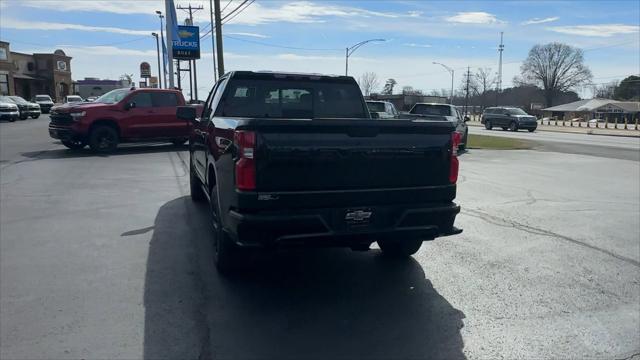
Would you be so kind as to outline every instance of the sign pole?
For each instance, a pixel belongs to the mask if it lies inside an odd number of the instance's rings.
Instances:
[[[173,24],[176,24],[175,13],[175,9],[173,9],[173,0],[165,0],[165,7],[166,21],[165,23],[167,36],[168,54],[168,67],[169,77],[168,81],[169,85],[168,88],[173,89],[174,87],[173,57]],[[165,85],[166,87],[166,80]]]

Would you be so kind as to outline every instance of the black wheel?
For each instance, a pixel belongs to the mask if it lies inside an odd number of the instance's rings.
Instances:
[[[528,129],[529,132],[533,132],[537,129]]]
[[[404,258],[414,254],[418,251],[422,244],[423,240],[421,239],[378,239],[378,244],[384,255],[392,257],[400,258]]]
[[[229,235],[225,232],[221,221],[217,196],[217,186],[215,186],[211,189],[210,196],[210,210],[213,229],[213,247],[214,263],[218,271],[224,275],[230,275],[240,269],[241,265],[241,257],[240,250],[237,245],[233,242]]]
[[[9,122],[15,122],[16,120],[16,118],[15,117],[11,117],[10,119],[9,117]]]
[[[502,127],[503,132],[504,131],[506,131],[510,128],[508,127]]]
[[[491,130],[492,129],[492,125],[490,120],[486,120],[485,123],[485,127],[487,130]]]
[[[460,145],[458,146],[458,150],[461,151],[465,151],[467,147],[468,139],[468,131],[469,130],[465,131],[465,134]]]
[[[512,131],[518,131],[518,127],[517,123],[512,121],[509,126],[509,130]]]
[[[22,120],[26,120],[28,117],[28,115],[24,115],[20,114],[19,119]]]
[[[40,115],[32,115],[31,117],[32,119],[36,119],[39,118]]]
[[[181,146],[185,144],[187,140],[185,139],[179,139],[178,140],[174,140],[173,139],[172,144],[176,146]]]
[[[75,150],[81,149],[85,147],[85,142],[80,140],[63,140],[61,141],[63,145],[70,149]]]
[[[194,168],[192,162],[190,162],[190,192],[192,201],[197,202],[203,202],[205,199],[205,194],[203,190],[201,181],[198,178]]]
[[[117,133],[115,129],[109,126],[96,126],[91,132],[89,140],[89,145],[91,149],[97,152],[103,153],[107,153],[112,152],[116,149],[119,141]]]

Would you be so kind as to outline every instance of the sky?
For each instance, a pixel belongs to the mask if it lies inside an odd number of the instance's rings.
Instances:
[[[532,45],[560,42],[584,49],[585,64],[592,70],[594,84],[606,83],[640,73],[640,1],[289,1],[256,0],[223,25],[225,70],[263,70],[345,74],[345,48],[364,40],[379,38],[386,41],[368,43],[353,53],[349,60],[349,74],[356,78],[365,72],[375,72],[380,80],[379,91],[387,78],[394,78],[397,82],[396,92],[406,85],[427,92],[451,88],[451,75],[438,62],[453,68],[455,87],[459,87],[468,65],[473,70],[482,67],[497,72],[500,32],[504,32],[503,87],[510,87]],[[0,0],[0,40],[10,42],[11,50],[28,53],[61,50],[72,57],[71,68],[73,80],[91,77],[118,79],[121,74],[130,73],[139,81],[139,63],[147,60],[152,66],[152,74],[157,75],[156,44],[150,32],[159,32],[160,21],[154,10],[164,11],[164,0]],[[197,61],[199,98],[205,98],[214,81],[211,36],[205,36],[201,44],[202,59]],[[203,35],[209,28],[209,0],[175,0],[176,5],[203,6],[193,16]],[[243,0],[220,0],[224,16],[239,6]],[[588,86],[577,90],[584,98],[592,95]],[[183,21],[187,13],[177,9],[178,18]]]

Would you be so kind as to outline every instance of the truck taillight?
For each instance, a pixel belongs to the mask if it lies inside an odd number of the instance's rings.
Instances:
[[[457,183],[459,168],[459,161],[457,157],[457,153],[458,147],[461,141],[461,134],[455,130],[452,134],[452,150],[451,155],[450,168],[449,181],[453,184]]]
[[[240,190],[255,190],[256,186],[256,171],[255,160],[256,138],[255,132],[249,131],[236,131],[234,135],[234,140],[237,150],[237,157],[235,168],[235,172],[236,188]]]

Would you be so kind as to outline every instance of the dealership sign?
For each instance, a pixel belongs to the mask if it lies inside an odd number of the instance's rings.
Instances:
[[[172,39],[173,59],[183,60],[200,59],[200,47],[199,26],[178,26],[178,39]]]
[[[140,65],[140,77],[143,78],[147,78],[151,77],[151,67],[149,63],[147,62],[142,62]]]

